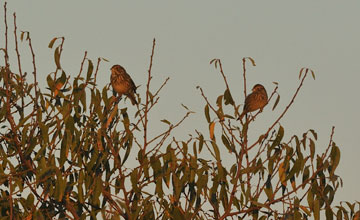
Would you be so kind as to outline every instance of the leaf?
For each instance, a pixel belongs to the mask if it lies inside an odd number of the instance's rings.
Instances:
[[[296,186],[295,177],[292,177],[290,180],[293,191],[296,191]]]
[[[207,104],[205,107],[205,116],[208,123],[210,123],[210,116],[209,111],[209,107]]]
[[[314,209],[314,196],[311,190],[309,190],[307,194],[307,200],[309,207],[313,212]]]
[[[224,136],[226,135],[222,135],[222,141],[225,146],[229,151],[230,152],[234,152],[234,146],[231,144],[230,144],[229,140]]]
[[[256,66],[254,59],[250,57],[247,57],[243,59],[249,59],[254,67],[255,66]]]
[[[284,135],[284,130],[282,126],[280,124],[279,130],[276,137],[271,146],[271,148],[272,148],[279,145]]]
[[[265,184],[266,188],[264,190],[269,200],[270,201],[271,201],[275,198],[274,197],[271,181],[271,175],[268,175],[268,176],[267,180]]]
[[[219,95],[221,96],[218,96],[216,103],[219,108],[222,108],[222,103],[223,95]]]
[[[170,125],[172,124],[168,121],[169,120],[164,119],[162,120],[160,121],[167,124]]]
[[[341,154],[339,149],[333,142],[333,146],[330,154],[331,160],[331,171],[330,175],[333,175],[339,163]]]
[[[280,95],[278,94],[277,98],[273,106],[272,111],[275,109],[278,104],[280,100]]]
[[[20,40],[23,41],[24,35],[25,32],[23,31],[21,31]]]
[[[88,67],[87,76],[86,80],[88,81],[90,79],[93,72],[93,69],[94,67],[92,62],[89,58],[88,61]]]
[[[58,47],[55,49],[54,56],[55,63],[57,67],[57,69],[61,69],[60,60],[60,47]]]
[[[310,175],[309,166],[306,166],[303,172],[302,182],[303,184],[303,189],[305,187],[305,183],[308,179]]]
[[[305,206],[299,205],[299,206],[309,217],[311,214],[310,210],[308,210]]]
[[[54,97],[56,97],[58,93],[61,89],[63,87],[63,83],[62,82],[58,82],[55,86],[54,95]]]
[[[209,126],[210,138],[210,139],[214,140],[214,134],[215,122],[211,122]]]
[[[30,193],[27,198],[26,201],[26,205],[28,209],[29,207],[29,209],[33,207],[34,201],[34,195],[31,193]]]
[[[301,79],[301,77],[302,73],[305,68],[301,68],[299,75],[299,79]]]
[[[313,79],[315,80],[315,75],[313,70],[310,70],[312,74]]]
[[[232,104],[230,105],[234,105],[234,101],[230,92],[229,89],[226,89],[224,93],[224,94],[225,105]]]
[[[58,38],[56,37],[52,39],[49,43],[48,48],[52,48],[53,46],[53,45]]]
[[[136,193],[139,192],[138,183],[138,179],[137,181],[138,175],[138,169],[134,169],[130,176],[131,184],[132,184],[132,188]]]
[[[181,103],[181,106],[185,108],[186,110],[190,111],[188,107]]]
[[[118,111],[118,105],[115,105],[114,109],[113,109],[109,115],[105,125],[105,128],[108,128],[111,123],[113,120],[113,119],[116,115]],[[100,150],[102,148],[101,146]]]
[[[315,139],[316,141],[317,139],[317,133],[312,129],[310,129],[310,131],[313,135]]]
[[[199,154],[202,150],[204,142],[204,138],[203,135],[200,135],[199,138]]]
[[[313,209],[314,214],[314,218],[315,220],[319,220],[320,218],[320,201],[321,200],[317,199],[315,200],[314,201],[314,209],[313,207],[314,211]]]
[[[315,145],[314,141],[310,138],[309,137],[310,142],[310,146],[309,144],[310,150],[310,155],[313,160],[315,153]]]
[[[211,143],[213,147],[216,159],[218,162],[222,159],[220,159],[220,154],[219,149],[215,142],[213,140]]]
[[[217,63],[221,60],[216,58],[212,60],[211,59],[210,63],[211,65],[214,61],[215,68],[217,68]]]
[[[105,58],[101,57],[102,60],[106,62],[109,62],[109,60]]]
[[[282,184],[282,185],[286,186],[287,185],[286,178],[286,173],[285,164],[283,161],[279,166],[279,178]]]

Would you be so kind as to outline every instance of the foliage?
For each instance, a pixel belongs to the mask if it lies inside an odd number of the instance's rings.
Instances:
[[[54,52],[55,71],[47,76],[47,87],[44,91],[38,84],[35,57],[29,32],[20,31],[20,43],[29,45],[33,66],[32,75],[22,69],[17,35],[16,16],[14,12],[14,43],[17,65],[10,66],[8,38],[8,26],[5,3],[4,7],[5,48],[1,48],[5,63],[0,70],[0,103],[0,158],[0,187],[1,219],[48,219],[57,218],[80,219],[142,219],[250,219],[319,219],[322,214],[328,219],[359,219],[359,203],[344,202],[337,206],[333,205],[335,193],[343,183],[335,172],[340,160],[340,150],[333,140],[334,127],[331,132],[328,145],[323,153],[316,153],[317,133],[311,129],[299,136],[294,134],[289,140],[284,140],[285,129],[280,125],[280,121],[291,106],[309,73],[314,76],[314,72],[306,68],[300,70],[300,83],[292,99],[279,116],[258,138],[253,139],[247,136],[255,129],[253,122],[259,113],[249,117],[243,122],[238,120],[240,106],[235,103],[220,61],[216,58],[210,62],[219,68],[225,84],[225,92],[217,98],[214,105],[202,89],[198,87],[205,102],[205,119],[209,126],[209,134],[198,132],[186,140],[178,140],[171,134],[193,112],[185,106],[186,112],[175,124],[165,119],[161,121],[169,127],[154,136],[150,136],[149,115],[159,100],[161,91],[167,83],[167,78],[157,90],[152,88],[152,68],[155,45],[154,39],[148,72],[145,93],[137,96],[139,103],[134,117],[130,116],[126,108],[116,102],[113,96],[108,96],[108,85],[99,90],[96,81],[101,62],[106,60],[100,57],[95,64],[84,54],[79,73],[73,79],[62,67],[61,58],[65,37],[54,38],[48,45]],[[270,102],[276,96],[273,106],[274,111],[281,97],[277,92],[278,84],[276,83],[270,97]],[[254,67],[256,62],[251,58],[243,58],[244,93],[246,97],[246,60],[250,60]]]

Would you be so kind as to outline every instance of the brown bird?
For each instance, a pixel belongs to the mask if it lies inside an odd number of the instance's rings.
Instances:
[[[111,75],[110,79],[112,87],[113,87],[113,91],[119,94],[120,96],[125,95],[130,99],[133,105],[137,105],[136,96],[135,98],[136,88],[135,84],[133,81],[130,76],[122,66],[118,65],[114,65],[111,69]]]
[[[256,84],[253,88],[251,93],[245,98],[245,102],[243,110],[239,118],[241,120],[245,114],[246,115],[248,112],[252,112],[258,110],[259,108],[261,112],[268,102],[268,98],[266,90],[261,84]]]

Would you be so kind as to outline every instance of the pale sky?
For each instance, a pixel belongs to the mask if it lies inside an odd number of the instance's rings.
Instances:
[[[301,67],[308,67],[315,71],[316,81],[309,77],[290,111],[281,121],[286,137],[296,134],[300,136],[309,129],[314,129],[318,132],[317,153],[322,153],[328,144],[331,127],[336,126],[334,138],[341,151],[341,159],[337,174],[343,178],[344,187],[337,192],[336,201],[344,200],[352,202],[360,199],[359,181],[359,161],[360,149],[358,141],[360,119],[359,115],[360,49],[360,1],[309,0],[299,1],[217,1],[213,0],[181,1],[125,1],[119,0],[97,1],[93,0],[39,1],[20,0],[8,2],[8,20],[12,22],[12,13],[17,12],[18,30],[30,31],[36,56],[39,80],[44,88],[46,75],[55,70],[53,59],[53,51],[47,47],[52,38],[64,36],[65,40],[62,62],[62,66],[67,73],[76,76],[86,49],[89,58],[96,62],[97,57],[104,57],[111,62],[101,64],[99,72],[98,85],[100,89],[109,82],[110,67],[116,63],[124,66],[137,85],[141,85],[139,91],[144,96],[146,78],[153,37],[157,42],[154,60],[154,86],[158,86],[167,77],[171,78],[161,97],[159,107],[155,109],[151,118],[156,128],[165,130],[166,126],[158,121],[165,118],[172,122],[178,121],[185,112],[180,103],[184,104],[197,113],[186,122],[178,133],[180,137],[186,137],[196,129],[202,130],[206,133],[207,124],[203,113],[204,102],[195,86],[200,85],[214,104],[216,97],[224,92],[225,88],[219,73],[209,62],[212,58],[220,58],[234,96],[238,103],[244,102],[241,59],[245,57],[251,57],[256,61],[257,67],[247,66],[248,80],[248,88],[259,82],[264,85],[270,93],[274,87],[273,81],[279,82],[280,103],[276,111],[271,111],[273,101],[257,119],[260,126],[267,127],[288,103],[299,83],[298,77]],[[23,66],[29,73],[32,69],[30,57],[25,52],[22,57]],[[129,111],[135,112],[135,108],[129,106]]]

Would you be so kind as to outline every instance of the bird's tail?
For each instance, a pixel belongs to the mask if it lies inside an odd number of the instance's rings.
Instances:
[[[131,101],[133,106],[134,105],[138,105],[138,102],[136,100],[135,93],[131,93],[127,94],[127,96]]]

